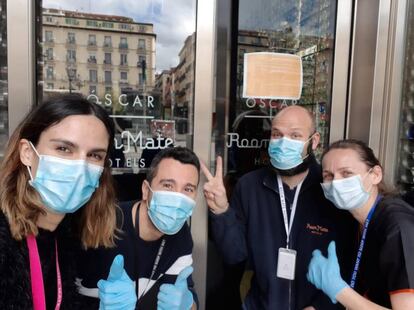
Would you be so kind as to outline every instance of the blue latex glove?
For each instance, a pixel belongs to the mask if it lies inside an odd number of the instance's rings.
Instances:
[[[99,307],[100,310],[124,310],[135,309],[137,299],[135,291],[135,286],[132,280],[128,276],[124,268],[124,259],[122,255],[117,255],[114,259],[109,272],[107,280],[99,280],[97,284],[99,291],[100,304]]]
[[[349,285],[341,278],[339,265],[336,253],[336,245],[334,241],[331,241],[328,247],[328,256],[326,259],[319,250],[313,250],[313,256],[309,265],[308,270],[307,277],[308,281],[324,292],[330,298],[333,303],[337,303],[336,296],[345,288]]]
[[[192,274],[193,270],[192,266],[188,266],[181,271],[177,277],[175,284],[162,284],[159,291],[158,296],[157,310],[187,310],[191,309],[193,302],[193,296],[187,285],[187,278]]]

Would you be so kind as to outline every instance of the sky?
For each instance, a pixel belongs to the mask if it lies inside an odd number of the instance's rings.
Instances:
[[[186,38],[195,31],[196,0],[43,0],[43,7],[94,13],[116,15],[133,18],[135,22],[154,23],[154,31],[157,35],[156,44],[156,71],[159,72],[178,65],[179,61],[178,54],[182,47]]]

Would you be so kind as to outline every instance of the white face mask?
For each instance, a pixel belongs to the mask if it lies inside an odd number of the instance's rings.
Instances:
[[[354,176],[329,182],[321,183],[322,188],[324,192],[325,197],[333,203],[337,208],[345,210],[351,210],[356,209],[363,206],[369,199],[370,193],[365,190],[363,186],[362,179],[360,175],[356,175]],[[369,174],[371,170],[369,170],[365,176]]]

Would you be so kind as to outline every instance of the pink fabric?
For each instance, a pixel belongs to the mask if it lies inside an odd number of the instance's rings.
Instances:
[[[32,235],[30,235],[26,238],[29,251],[30,267],[31,283],[33,304],[34,310],[46,310],[45,297],[43,279],[42,271],[41,267],[39,254],[35,237]]]
[[[26,238],[29,251],[30,268],[31,284],[32,292],[33,306],[34,310],[46,310],[45,296],[43,278],[40,259],[37,245],[36,238],[32,235],[30,235]],[[62,292],[62,284],[58,258],[58,251],[57,242],[55,239],[56,266],[57,280],[57,302],[54,310],[59,310],[61,305],[63,293]]]

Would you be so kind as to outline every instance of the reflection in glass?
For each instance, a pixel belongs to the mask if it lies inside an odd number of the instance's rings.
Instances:
[[[5,0],[0,0],[0,159],[2,159],[4,155],[4,150],[6,143],[8,139],[8,95],[7,62],[7,13],[6,15],[7,1]]]
[[[106,108],[115,121],[116,128],[115,153],[111,163],[116,173],[144,171],[150,164],[150,159],[142,154],[145,149],[157,151],[171,145],[180,145],[192,147],[195,52],[195,0],[165,1],[154,0],[148,1],[124,0],[113,3],[112,7],[102,6],[99,1],[62,0],[44,0],[40,9],[39,44],[42,49],[38,68],[39,92],[46,98],[60,93],[75,92],[82,94]]]
[[[270,119],[282,108],[287,105],[298,104],[305,106],[315,115],[317,129],[321,134],[321,144],[316,152],[317,156],[328,143],[329,133],[329,115],[330,111],[334,48],[336,13],[336,1],[330,0],[296,0],[292,1],[280,0],[273,1],[265,0],[252,1],[240,0],[239,7],[237,42],[236,62],[233,85],[234,92],[232,96],[234,102],[230,108],[230,125],[227,145],[229,149],[229,171],[242,170],[237,172],[239,175],[267,163],[267,140],[270,134],[269,129]],[[301,56],[303,69],[303,83],[301,99],[295,102],[285,100],[250,98],[243,98],[243,73],[244,54],[253,52],[273,52],[295,54]],[[235,164],[240,156],[245,158],[244,154],[250,150],[236,145],[244,139],[254,143],[256,138],[259,142],[259,146],[248,161],[255,163],[250,167],[243,169]],[[242,133],[236,125],[241,123],[252,124],[244,126]]]
[[[414,25],[414,4],[412,1],[407,3],[408,9],[406,25],[407,25],[406,36],[405,61],[403,77],[402,98],[402,104],[400,124],[399,160],[397,162],[397,184],[400,184],[403,191],[412,191],[414,188]]]

